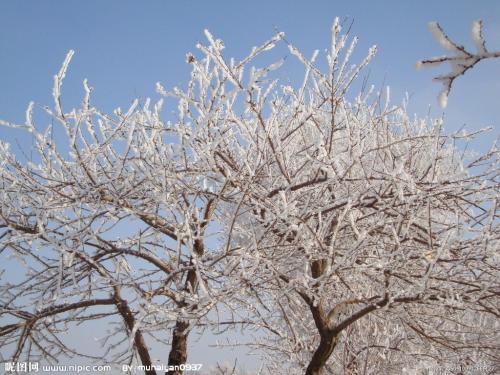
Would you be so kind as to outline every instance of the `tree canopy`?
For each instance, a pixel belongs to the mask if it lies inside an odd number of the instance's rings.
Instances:
[[[53,122],[44,128],[34,121],[34,104],[28,107],[25,124],[1,123],[29,133],[34,143],[30,156],[16,155],[5,141],[0,143],[0,243],[2,253],[23,265],[25,271],[15,282],[2,276],[0,287],[0,344],[3,360],[43,360],[55,363],[62,356],[83,354],[68,344],[63,334],[74,325],[104,321],[111,327],[101,342],[103,350],[92,355],[108,362],[154,364],[149,347],[161,344],[172,368],[168,373],[180,374],[187,361],[189,333],[195,329],[223,330],[228,327],[256,333],[250,346],[262,356],[264,373],[317,374],[394,374],[424,366],[481,364],[493,369],[499,364],[499,305],[498,151],[495,145],[482,154],[468,154],[462,144],[482,132],[444,134],[443,120],[409,117],[405,104],[391,105],[387,93],[355,83],[377,50],[373,46],[359,65],[349,61],[358,40],[345,35],[337,18],[332,27],[332,37],[325,64],[317,62],[318,52],[308,59],[279,32],[239,61],[223,56],[224,43],[206,31],[207,45],[197,44],[199,53],[186,56],[192,70],[187,87],[168,90],[159,85],[160,101],[134,101],[128,110],[103,113],[91,102],[92,87],[84,80],[85,94],[80,108],[64,110],[60,89],[73,54],[71,50],[54,80],[54,106],[42,108]],[[283,44],[304,67],[303,85],[282,85],[273,75],[285,60],[260,67],[251,66],[276,45]],[[162,111],[163,100],[174,100],[178,112],[173,116]],[[158,373],[152,367],[145,374]]]

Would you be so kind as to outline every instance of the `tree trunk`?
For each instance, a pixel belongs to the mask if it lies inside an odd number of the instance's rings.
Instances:
[[[305,375],[321,375],[325,374],[324,369],[325,365],[333,351],[337,343],[338,336],[334,334],[329,332],[325,334],[321,334],[321,338],[320,343],[318,347],[314,353],[312,358],[307,368]]]
[[[149,352],[149,350],[145,342],[144,338],[140,329],[137,329],[134,336],[134,344],[141,360],[142,365],[146,367],[145,374],[148,375],[157,375],[155,369],[152,367],[153,365]],[[134,315],[127,303],[126,300],[122,299],[119,294],[119,290],[115,288],[115,302],[116,306],[124,321],[126,325],[128,332],[132,333],[135,325],[135,320]]]
[[[184,321],[178,320],[174,329],[173,334],[171,349],[168,362],[169,367],[172,366],[178,366],[186,363],[187,359],[187,345],[188,331],[189,323]],[[183,371],[176,369],[171,371],[167,371],[165,375],[182,375]]]
[[[178,319],[176,323],[173,333],[171,348],[169,355],[168,366],[177,366],[184,365],[187,360],[187,344],[189,323],[186,321]],[[196,272],[194,269],[190,269],[187,274],[184,290],[192,294],[196,293],[198,285],[198,280]],[[203,255],[204,249],[203,241],[196,239],[194,245],[193,250],[197,257]],[[182,375],[183,371],[174,367],[174,370],[169,370],[164,374],[169,375]],[[207,210],[205,214],[205,220],[209,217],[208,211],[212,208],[207,204]],[[184,301],[179,305],[182,307],[187,307]],[[195,304],[192,308],[198,308]],[[193,265],[192,259],[190,264]]]

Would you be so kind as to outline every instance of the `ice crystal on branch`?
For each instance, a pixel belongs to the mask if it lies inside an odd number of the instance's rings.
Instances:
[[[445,32],[439,23],[435,22],[429,22],[429,28],[435,38],[442,47],[453,54],[419,61],[417,61],[417,68],[437,66],[444,63],[449,63],[452,71],[447,74],[435,77],[434,80],[442,83],[443,87],[438,97],[439,104],[444,109],[447,105],[448,99],[452,85],[457,78],[473,67],[482,60],[490,58],[496,58],[500,57],[500,51],[494,52],[487,51],[485,40],[482,33],[483,25],[481,19],[473,22],[471,30],[472,38],[477,52],[471,52],[465,49],[465,47],[454,42],[450,38]]]

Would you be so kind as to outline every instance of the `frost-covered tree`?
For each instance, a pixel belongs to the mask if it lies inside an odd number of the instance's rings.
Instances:
[[[165,348],[171,366],[186,363],[189,332],[200,327],[224,328],[234,326],[256,334],[251,346],[264,356],[266,373],[315,374],[399,373],[434,364],[484,364],[490,368],[499,362],[499,307],[498,150],[494,147],[482,155],[465,154],[459,143],[475,134],[444,134],[442,120],[414,119],[407,116],[405,106],[390,106],[388,97],[361,86],[359,94],[354,93],[356,79],[375,53],[375,46],[358,66],[349,64],[357,39],[350,42],[336,19],[324,70],[317,62],[318,51],[309,60],[279,33],[240,61],[224,57],[224,44],[207,32],[208,45],[197,45],[202,54],[186,56],[193,69],[187,88],[168,91],[158,84],[158,93],[177,102],[177,117],[164,120],[161,100],[154,105],[135,102],[126,112],[102,113],[90,103],[91,88],[84,81],[85,95],[81,108],[67,112],[62,108],[60,89],[72,52],[54,81],[54,109],[44,108],[55,124],[45,128],[35,125],[32,105],[28,108],[25,125],[2,124],[27,130],[33,137],[33,156],[15,156],[4,141],[1,145],[0,184],[0,238],[3,253],[27,269],[18,282],[1,278],[0,345],[13,361],[19,358],[57,360],[62,355],[79,354],[64,341],[63,332],[72,325],[103,320],[111,325],[109,334],[103,334],[100,358],[117,362],[140,360],[145,366],[153,362],[149,349],[154,339]],[[272,76],[284,60],[256,69],[254,60],[280,42],[306,67],[301,86],[282,85]]]
[[[286,87],[266,97],[263,89],[252,87],[248,93],[247,127],[251,124],[251,132],[245,143],[254,148],[251,165],[247,158],[227,166],[240,180],[246,203],[241,211],[238,245],[245,249],[252,272],[255,315],[271,334],[261,345],[269,349],[273,372],[283,372],[283,363],[290,363],[289,373],[400,373],[405,366],[414,369],[426,362],[443,364],[498,363],[499,322],[498,193],[498,151],[494,145],[485,155],[468,156],[461,153],[458,143],[473,134],[444,134],[441,120],[409,119],[404,106],[392,107],[378,95],[372,98],[369,92],[363,92],[349,100],[348,90],[361,69],[373,55],[373,48],[359,66],[347,65],[356,40],[351,43],[343,58],[340,52],[346,43],[337,21],[333,27],[331,48],[327,56],[328,68],[325,72],[315,65],[316,53],[310,61],[290,45],[290,50],[307,67],[303,86],[297,89]],[[277,351],[289,360],[275,362]]]
[[[136,100],[125,113],[119,109],[109,115],[101,112],[90,103],[91,88],[84,82],[85,94],[81,108],[65,112],[61,103],[61,84],[73,54],[71,50],[54,80],[54,109],[44,108],[54,124],[42,129],[34,123],[33,104],[28,107],[25,125],[2,124],[22,129],[32,136],[33,146],[30,158],[17,157],[3,141],[0,148],[0,238],[3,255],[11,260],[5,268],[25,266],[25,274],[16,282],[4,275],[1,284],[0,334],[3,360],[57,361],[61,356],[90,355],[72,346],[64,336],[73,325],[103,320],[110,325],[110,331],[98,335],[104,349],[93,357],[116,363],[132,363],[136,356],[145,367],[154,364],[149,348],[155,340],[164,346],[167,332],[172,331],[168,361],[171,367],[186,364],[188,335],[193,326],[208,326],[207,313],[239,290],[234,279],[227,285],[226,264],[233,264],[238,252],[228,246],[233,231],[222,224],[234,220],[226,205],[237,204],[233,186],[221,163],[233,157],[229,150],[240,150],[239,146],[226,139],[233,130],[225,106],[232,105],[231,96],[224,97],[226,79],[210,56],[204,62],[203,70],[195,70],[187,93],[176,90],[171,94],[178,99],[179,114],[175,121],[163,121],[160,115],[163,99],[151,107],[149,99],[141,106]],[[202,99],[193,107],[192,98],[196,90]],[[123,323],[117,327],[115,315]],[[156,374],[152,368],[146,374]]]

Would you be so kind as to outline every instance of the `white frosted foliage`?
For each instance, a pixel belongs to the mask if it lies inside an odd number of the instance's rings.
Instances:
[[[246,345],[259,353],[263,374],[395,374],[439,359],[442,366],[463,363],[490,366],[497,364],[500,338],[498,189],[499,155],[495,145],[483,153],[465,153],[462,144],[489,130],[445,135],[443,119],[421,119],[406,112],[407,100],[400,105],[390,103],[390,88],[365,87],[358,81],[378,49],[373,45],[357,63],[352,62],[358,40],[343,33],[343,22],[335,18],[328,51],[304,54],[280,32],[253,48],[240,60],[225,56],[224,42],[205,30],[206,41],[185,58],[192,72],[186,84],[171,88],[155,85],[161,99],[136,99],[107,114],[93,101],[91,85],[84,79],[80,107],[63,109],[61,88],[74,51],[69,52],[54,79],[53,108],[29,104],[22,125],[0,120],[0,126],[15,127],[30,139],[30,148],[14,155],[9,144],[0,140],[0,347],[3,359],[16,362],[90,355],[66,340],[65,333],[80,325],[89,330],[104,326],[91,360],[101,363],[152,363],[151,352],[187,356],[196,335],[242,333],[251,341],[219,342],[220,347]],[[451,73],[436,78],[444,85],[439,101],[445,107],[453,80],[478,59],[497,57],[485,49],[481,22],[475,22],[471,33],[478,53],[469,53],[451,40],[437,23],[430,25],[435,37],[451,55],[421,62],[421,67],[451,63]],[[304,67],[299,79],[280,81],[280,69],[287,71],[290,59]],[[25,270],[7,281],[2,270],[12,266]]]

